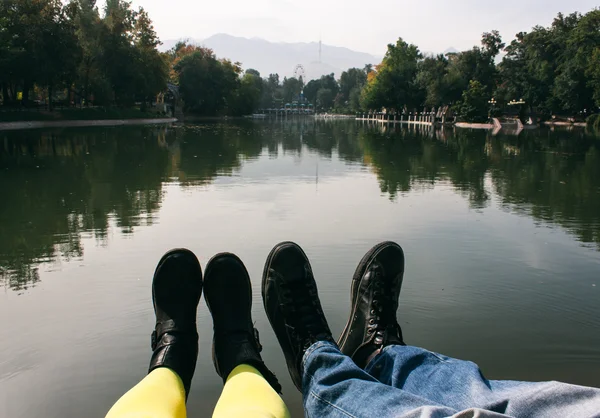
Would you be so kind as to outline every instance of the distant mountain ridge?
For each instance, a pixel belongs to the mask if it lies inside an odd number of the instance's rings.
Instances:
[[[345,47],[340,47],[323,44],[321,46],[321,59],[319,63],[319,42],[280,43],[268,41],[257,37],[251,38],[238,37],[226,34],[217,34],[203,40],[187,39],[190,43],[211,48],[219,58],[226,58],[236,62],[241,62],[244,69],[252,68],[258,70],[263,78],[272,73],[278,73],[281,79],[293,76],[295,67],[300,64],[304,67],[306,74],[306,81],[319,78],[323,75],[334,73],[336,78],[340,78],[342,72],[354,67],[361,68],[368,64],[378,65],[384,57],[362,52],[358,52]],[[165,40],[159,48],[163,52],[172,48],[181,40]],[[441,53],[443,54],[460,52],[452,46]],[[435,56],[439,53],[428,52],[422,52],[426,56]]]
[[[339,47],[322,44],[321,49],[321,59],[319,63],[319,42],[303,43],[276,43],[257,38],[250,39],[223,34],[218,34],[203,40],[190,39],[191,43],[204,46],[213,49],[217,57],[241,62],[244,69],[253,68],[259,71],[263,77],[267,77],[270,73],[278,73],[280,78],[293,76],[296,65],[301,64],[305,69],[307,81],[333,72],[338,78],[343,71],[353,67],[362,68],[368,64],[379,64],[382,58],[366,53],[354,51],[344,47]],[[164,51],[172,48],[179,40],[165,40],[159,50]]]

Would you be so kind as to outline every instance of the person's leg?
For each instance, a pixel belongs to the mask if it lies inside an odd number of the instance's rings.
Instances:
[[[254,328],[251,314],[252,294],[250,278],[244,265],[238,257],[232,254],[219,254],[211,259],[206,268],[204,283],[205,300],[213,318],[214,329],[213,350],[213,360],[217,374],[223,378],[225,386],[212,416],[219,417],[234,417],[238,416],[259,417],[289,417],[289,413],[285,404],[279,395],[281,388],[275,376],[265,365],[260,355],[261,347],[257,332]]]
[[[404,272],[404,253],[398,244],[385,242],[374,247],[363,257],[353,277],[351,296],[352,305],[350,318],[339,340],[340,350],[349,356],[373,378],[382,384],[401,390],[403,396],[413,395],[426,400],[432,405],[444,405],[453,410],[459,411],[471,408],[478,408],[496,412],[522,415],[532,411],[537,415],[544,415],[549,406],[549,415],[559,416],[577,412],[600,410],[598,403],[598,390],[554,383],[498,382],[485,380],[477,365],[471,362],[456,360],[415,347],[404,346],[400,325],[397,321],[398,300]],[[322,385],[312,379],[312,386],[315,393],[322,389]],[[544,405],[539,405],[542,392],[554,399],[543,399]],[[580,409],[573,409],[576,403]],[[319,371],[316,375],[327,372]],[[565,396],[557,396],[562,392]]]
[[[186,416],[185,404],[189,391],[196,364],[198,349],[198,336],[196,328],[196,310],[202,291],[202,273],[200,265],[194,254],[187,250],[180,249],[170,251],[162,257],[155,271],[152,287],[153,302],[156,319],[155,329],[152,334],[152,354],[148,375],[137,385],[120,398],[107,414],[109,418],[141,417],[148,418],[181,418]]]
[[[213,417],[219,418],[232,417],[280,418],[286,418],[290,416],[288,409],[280,396],[264,378],[262,374],[254,367],[247,365],[238,365],[230,374],[214,411]]]
[[[176,373],[167,368],[159,368],[154,370],[149,374],[138,384],[119,399],[110,410],[105,418],[186,418],[185,391],[182,381]]]
[[[600,389],[584,387],[555,382],[488,381],[475,363],[452,358],[420,348],[408,346],[388,346],[368,364],[365,370],[368,374],[382,383],[428,399],[456,410],[471,408],[477,408],[513,416],[560,417],[576,416],[580,417],[600,415]]]
[[[442,416],[452,415],[452,410],[381,383],[357,366],[352,359],[341,353],[333,339],[321,306],[315,281],[309,261],[300,247],[293,243],[286,242],[278,245],[272,250],[267,260],[263,276],[263,299],[267,315],[284,353],[292,380],[303,395],[306,417],[373,417],[400,416],[403,411],[415,410],[425,405],[432,411],[436,411]]]
[[[397,303],[390,296],[398,297],[402,278],[404,260],[402,250],[395,243],[383,243],[371,250],[361,261],[352,286],[353,304],[350,319],[341,339],[343,352],[352,355],[352,359],[341,352],[333,341],[321,308],[312,271],[305,255],[296,244],[284,243],[275,247],[267,260],[263,280],[263,298],[268,317],[282,347],[292,379],[303,393],[306,416],[320,417],[380,417],[384,416],[407,417],[498,417],[508,413],[520,416],[596,416],[599,410],[597,389],[563,386],[558,388],[552,383],[548,386],[515,382],[486,382],[476,366],[467,362],[444,366],[450,359],[417,348],[403,346],[401,330],[396,318]],[[408,391],[397,382],[411,382]],[[389,364],[390,360],[398,360],[398,364]],[[357,363],[368,368],[365,372]]]
[[[315,343],[306,351],[303,361],[303,398],[306,415],[313,417],[359,417],[372,418],[391,417],[447,417],[457,414],[457,410],[433,401],[422,396],[398,389],[380,382],[355,364],[351,358],[341,353],[334,343],[325,341]]]

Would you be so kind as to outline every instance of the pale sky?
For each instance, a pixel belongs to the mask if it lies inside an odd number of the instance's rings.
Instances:
[[[197,0],[132,0],[135,6],[141,5],[149,12],[161,39],[197,38],[204,39],[214,34],[225,33],[236,36],[261,38],[275,42],[305,42],[318,41],[320,36],[325,44],[347,47],[358,51],[381,55],[385,52],[387,44],[402,36],[407,41],[418,45],[422,51],[439,52],[451,47],[463,50],[478,44],[482,33],[498,28],[506,41],[510,41],[517,32],[530,30],[533,25],[549,25],[558,12],[569,13],[574,11],[587,12],[598,6],[598,0],[504,0],[497,2],[478,0],[427,0],[423,1],[389,0],[338,0],[334,1],[316,0],[254,0],[250,1],[234,0],[215,1]]]

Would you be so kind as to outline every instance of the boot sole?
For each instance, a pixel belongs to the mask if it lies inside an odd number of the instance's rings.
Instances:
[[[252,304],[252,289],[250,277],[246,267],[242,261],[237,255],[230,253],[219,253],[211,258],[208,262],[205,270],[204,277],[209,277],[210,267],[212,262],[219,258],[231,258],[236,260],[243,267],[245,272],[245,276],[247,280],[248,287],[250,288],[249,297],[249,305],[251,310]],[[214,337],[213,335],[212,354],[212,360],[218,375],[222,377],[216,360],[215,345]],[[209,302],[206,296],[206,292],[205,291],[204,296],[207,307],[212,317],[212,310]]]
[[[392,246],[399,248],[402,253],[404,259],[404,252],[401,246],[394,242],[390,241],[386,241],[376,245],[368,251],[364,257],[361,260],[353,276],[351,288],[351,313],[344,329],[340,335],[338,342],[338,345],[342,351],[348,337],[352,322],[357,310],[358,302],[358,291],[357,293],[358,286],[369,264],[382,249]]]

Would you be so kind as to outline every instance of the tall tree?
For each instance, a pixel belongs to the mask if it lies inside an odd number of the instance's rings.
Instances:
[[[469,88],[463,92],[462,99],[459,103],[458,108],[461,117],[470,122],[484,122],[488,117],[488,111],[487,113],[489,96],[484,86],[479,81],[473,80],[469,84]]]
[[[283,86],[282,84],[283,92],[283,99],[287,104],[298,99],[303,87],[300,80],[293,77],[289,78],[285,77],[283,81]]]
[[[264,80],[263,85],[263,89],[261,101],[261,107],[266,109],[273,108],[280,108],[283,101],[283,95],[282,88],[279,81],[279,74],[270,74],[268,78]]]
[[[598,81],[594,67],[595,61],[595,55],[600,47],[600,10],[596,9],[583,16],[575,13],[565,18],[560,14],[553,24],[558,33],[566,39],[566,44],[559,59],[558,73],[554,90],[557,98],[565,109],[575,113],[594,108],[596,104],[594,98],[595,94],[594,87]]]
[[[257,110],[260,106],[264,87],[264,83],[260,76],[259,72],[253,69],[248,69],[241,79],[234,106],[231,110],[231,114],[238,116],[251,114]]]
[[[451,99],[448,86],[449,83],[448,74],[449,61],[444,55],[439,55],[435,57],[426,57],[420,62],[416,80],[418,87],[424,92],[425,98],[425,105],[438,107],[449,103]]]
[[[365,108],[376,110],[384,108],[390,109],[415,108],[421,106],[420,92],[416,84],[416,76],[418,69],[418,61],[423,57],[416,45],[410,45],[400,38],[395,44],[389,44],[386,54],[381,64],[377,66],[375,70],[368,75],[368,82],[363,92],[363,104]]]
[[[359,92],[366,83],[367,79],[367,72],[363,69],[355,68],[351,68],[346,71],[342,72],[339,83],[339,88],[341,96],[344,101],[350,101],[352,92],[357,90],[357,88]],[[353,107],[353,110],[358,110],[357,108]]]
[[[498,93],[506,99],[523,98],[532,108],[544,113],[566,112],[570,114],[575,114],[586,110],[590,111],[599,105],[597,88],[600,78],[597,72],[598,65],[597,56],[600,43],[600,10],[594,10],[584,15],[575,12],[569,15],[558,14],[550,27],[535,26],[530,33],[519,33],[506,49],[507,54],[500,65],[501,85]]]
[[[168,69],[166,60],[164,56],[158,52],[157,48],[161,43],[154,29],[152,22],[147,13],[142,7],[138,10],[134,30],[134,34],[133,38],[134,44],[137,50],[138,59],[137,63],[137,94],[141,97],[143,104],[147,101],[151,101],[152,97],[165,89],[168,75]]]
[[[134,39],[134,29],[136,22],[137,13],[131,9],[131,4],[124,0],[107,0],[104,10],[104,26],[101,32],[101,38],[103,54],[102,59],[102,67],[114,95],[114,99],[117,104],[125,105],[134,103],[137,84],[137,72],[136,63],[138,59],[137,50],[133,47]]]
[[[242,71],[240,63],[217,59],[213,51],[207,48],[192,46],[178,46],[178,53],[183,55],[176,60],[174,67],[177,77],[181,94],[187,111],[204,115],[233,114],[247,111],[246,103],[240,99],[240,89],[242,85],[240,78]],[[250,103],[253,107],[256,104],[252,85],[255,75],[249,74],[244,86],[244,93],[250,96]]]
[[[97,104],[108,104],[111,99],[110,86],[102,67],[102,58],[103,52],[101,40],[101,35],[104,29],[104,24],[101,19],[96,4],[96,0],[71,0],[71,6],[73,10],[72,16],[76,29],[76,33],[81,53],[77,70],[78,76],[75,91],[78,100],[87,105],[92,97],[95,97]]]
[[[77,62],[80,56],[80,49],[76,34],[76,28],[70,14],[69,6],[62,7],[61,1],[54,1],[49,3],[50,8],[46,10],[44,26],[44,34],[39,58],[44,64],[37,79],[37,83],[46,87],[48,95],[48,107],[52,109],[52,102],[55,90],[68,87],[72,84],[76,76]]]

